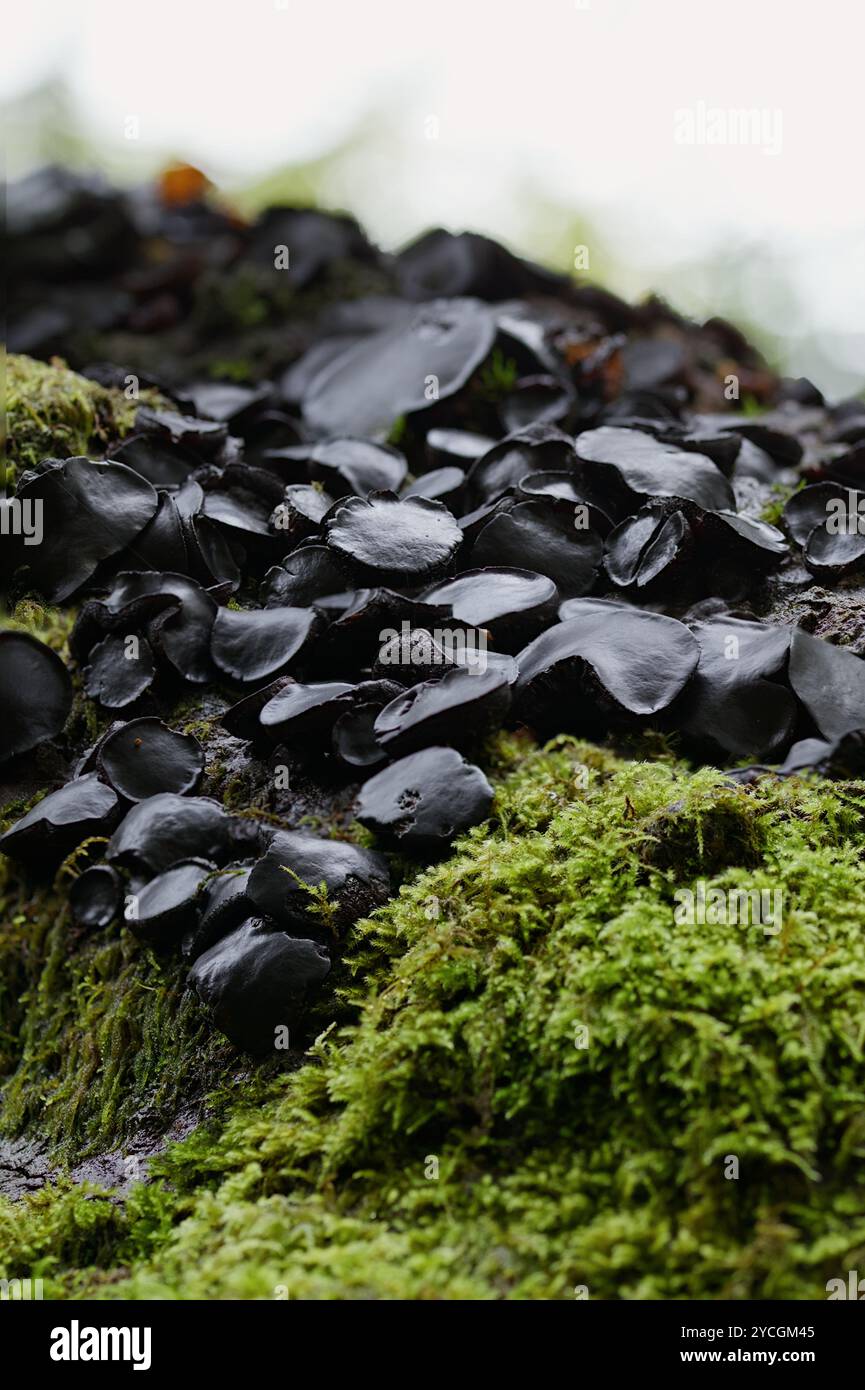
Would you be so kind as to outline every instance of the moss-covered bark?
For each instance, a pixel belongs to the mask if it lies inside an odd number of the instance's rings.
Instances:
[[[21,355],[10,354],[6,359],[5,400],[7,436],[7,451],[0,467],[0,486],[14,482],[20,472],[33,467],[47,457],[60,458],[101,455],[107,446],[131,433],[139,405],[165,403],[159,393],[151,389],[136,390],[133,396],[122,390],[109,390],[69,369],[58,359],[46,364]]]
[[[494,826],[465,836],[449,860],[419,876],[352,936],[344,1022],[321,1035],[303,1066],[282,1075],[251,1074],[190,1137],[153,1161],[150,1184],[135,1184],[121,1202],[87,1188],[57,1186],[0,1209],[0,1237],[8,1275],[41,1275],[54,1296],[207,1298],[342,1297],[482,1298],[663,1297],[821,1297],[827,1279],[865,1259],[865,1081],[864,786],[769,780],[741,789],[710,770],[693,773],[669,760],[628,762],[566,739],[546,752],[504,736],[489,750],[499,781]],[[164,1073],[197,1070],[194,1020],[169,992],[148,995],[157,977],[130,970],[122,939],[87,946],[106,977],[92,1045],[90,1085],[103,1104],[117,1094],[106,1137],[135,1096],[147,1099],[157,1076],[148,1062],[114,1064],[142,1035],[112,991],[140,990]],[[60,924],[31,996],[23,1062],[40,1070],[54,994],[68,994],[64,1020],[55,1025],[55,1067],[99,998],[59,953]],[[713,887],[783,888],[783,929],[675,922],[673,892],[702,876]],[[72,1123],[93,1138],[98,1105],[82,1097]]]

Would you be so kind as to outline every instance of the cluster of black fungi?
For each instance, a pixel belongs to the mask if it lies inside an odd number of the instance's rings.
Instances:
[[[427,861],[490,815],[493,789],[472,758],[495,729],[526,727],[542,738],[569,731],[618,744],[648,726],[745,783],[771,764],[774,774],[862,772],[865,741],[865,660],[791,622],[761,618],[773,595],[854,590],[865,570],[865,403],[827,403],[811,382],[777,378],[745,339],[722,319],[690,324],[656,299],[637,307],[523,261],[484,237],[433,231],[395,257],[377,252],[350,218],[277,207],[246,228],[196,195],[186,204],[128,198],[52,170],[12,190],[12,258],[26,291],[12,326],[22,346],[45,353],[46,323],[60,333],[70,299],[88,313],[112,296],[121,327],[152,335],[159,274],[131,297],[123,265],[159,239],[175,258],[230,240],[219,273],[252,263],[265,278],[273,246],[286,243],[298,295],[338,262],[376,263],[392,292],[333,302],[287,339],[282,367],[260,383],[151,377],[174,408],[139,407],[133,433],[98,458],[50,457],[22,475],[2,507],[42,504],[42,544],[4,530],[0,577],[5,593],[75,607],[67,660],[14,626],[0,632],[0,767],[64,736],[76,686],[103,716],[103,736],[70,759],[70,773],[0,837],[0,849],[33,875],[50,875],[85,840],[97,845],[67,892],[77,929],[125,925],[157,950],[182,950],[190,984],[225,1035],[244,1050],[266,1052],[279,1025],[297,1026],[332,966],[347,927],[389,899],[389,850]],[[235,813],[198,791],[206,774],[206,749],[171,713],[197,693],[215,700],[222,733],[272,768],[297,762],[350,788],[352,812],[381,850]],[[105,386],[123,382],[129,364],[74,364]],[[761,516],[785,488],[789,499],[773,525]],[[63,279],[73,252],[84,262]],[[291,823],[291,791],[280,808]]]

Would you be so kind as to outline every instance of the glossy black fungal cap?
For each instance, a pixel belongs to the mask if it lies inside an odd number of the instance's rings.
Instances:
[[[289,1038],[303,1023],[304,1007],[330,972],[330,959],[324,947],[312,941],[288,936],[285,932],[269,929],[261,919],[249,918],[198,957],[190,972],[189,983],[209,1012],[216,1027],[236,1046],[255,1055],[264,1055],[276,1046],[278,1029],[289,1029]]]
[[[364,784],[356,803],[356,815],[361,822],[388,842],[425,855],[446,849],[455,836],[486,819],[491,809],[493,794],[492,788],[481,770],[468,762],[453,748],[438,746],[424,749],[401,759],[375,775]]]
[[[158,718],[149,717],[133,720],[110,731],[98,748],[97,763],[102,776],[126,801],[141,802],[163,791],[184,795],[195,790],[203,774],[205,759],[202,747],[194,736],[171,729]]]
[[[12,631],[0,631],[0,762],[29,751],[62,731],[72,704],[72,683],[65,666],[55,652],[31,635]]]

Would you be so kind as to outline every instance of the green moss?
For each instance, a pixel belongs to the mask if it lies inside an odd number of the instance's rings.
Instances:
[[[765,505],[760,514],[761,519],[775,526],[779,526],[783,518],[784,510],[788,501],[807,484],[803,478],[793,484],[775,484],[772,488],[772,499]]]
[[[75,622],[76,612],[74,608],[61,609],[48,605],[38,597],[29,596],[17,601],[9,613],[1,613],[3,629],[26,632],[34,636],[64,657],[68,655],[67,642]]]
[[[96,1222],[96,1257],[75,1244],[81,1193],[60,1192],[0,1209],[11,1274],[49,1267],[51,1291],[113,1297],[571,1298],[579,1284],[594,1298],[809,1298],[822,1296],[825,1280],[865,1258],[865,932],[865,785],[770,780],[739,789],[711,769],[693,773],[670,761],[632,763],[566,738],[541,751],[514,735],[496,739],[489,757],[499,784],[494,825],[465,835],[450,859],[405,883],[394,901],[354,930],[341,992],[348,1019],[325,1031],[298,1072],[261,1081],[225,1122],[202,1128],[153,1163],[154,1183]],[[701,877],[720,887],[780,887],[784,894],[783,930],[676,922],[673,893]],[[724,1177],[731,1154],[741,1166],[737,1181]]]
[[[518,377],[518,369],[515,361],[495,348],[488,362],[479,373],[477,378],[479,394],[491,402],[498,402],[512,390]]]
[[[8,461],[5,465],[6,478],[0,477],[0,484],[13,482],[18,472],[34,467],[47,457],[101,456],[109,443],[130,433],[140,404],[158,405],[166,403],[156,390],[141,390],[136,399],[128,399],[122,390],[110,390],[72,371],[58,357],[47,363],[10,353],[6,365],[6,405],[8,440]]]
[[[6,1025],[0,1035],[0,1078],[4,1079],[1,1132],[10,1135],[30,1132],[52,1147],[56,1157],[78,1158],[90,1152],[119,1145],[146,1126],[158,1134],[192,1098],[215,1086],[233,1059],[229,1046],[208,1028],[198,1007],[184,991],[182,968],[174,961],[161,961],[140,945],[128,930],[109,929],[82,941],[72,930],[64,891],[28,889],[5,863],[0,868],[0,918],[5,926],[0,942],[0,1013]],[[69,866],[74,874],[86,865]]]

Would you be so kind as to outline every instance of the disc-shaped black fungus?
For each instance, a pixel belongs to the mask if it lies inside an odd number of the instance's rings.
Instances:
[[[338,506],[325,525],[328,545],[335,553],[353,565],[360,576],[372,578],[373,582],[419,584],[441,572],[455,556],[462,542],[462,534],[454,517],[442,504],[425,498],[413,498],[402,501],[390,493],[378,493],[368,499],[352,498]]]
[[[494,303],[525,293],[553,294],[563,289],[567,283],[565,277],[517,256],[492,238],[477,233],[465,232],[455,234],[439,227],[424,233],[396,257],[398,276],[404,294],[412,298],[427,299],[435,295],[475,294]]]
[[[372,680],[360,683],[354,692],[352,706],[338,717],[332,728],[332,746],[335,757],[345,768],[373,770],[388,760],[375,735],[374,722],[383,707],[403,692],[403,687],[391,680]]]
[[[300,656],[319,628],[320,621],[312,609],[275,607],[261,610],[245,610],[219,609],[212,630],[211,649],[214,662],[223,673],[240,682],[267,680],[284,673]]]
[[[830,580],[862,572],[865,568],[865,514],[861,518],[863,530],[831,531],[826,527],[815,528],[808,540],[804,553],[804,561],[809,570],[818,577]],[[855,518],[854,525],[860,518]]]
[[[286,487],[283,500],[278,506],[271,517],[271,526],[284,537],[288,546],[319,532],[321,522],[333,505],[333,498],[321,488],[308,484],[293,484]]]
[[[72,683],[64,664],[56,653],[33,636],[12,631],[0,631],[0,762],[29,751],[62,731],[72,705]]]
[[[700,663],[682,707],[681,726],[686,735],[702,747],[715,752],[719,749],[732,758],[765,757],[781,750],[793,735],[797,717],[796,703],[783,681],[790,644],[790,630],[721,615],[692,625],[692,630],[700,646]]]
[[[265,553],[276,546],[277,542],[284,539],[271,525],[273,507],[270,501],[247,488],[233,488],[225,491],[211,491],[205,494],[203,511],[206,518],[223,529],[229,538],[238,542],[246,548]]]
[[[131,642],[121,635],[109,635],[91,649],[88,663],[83,672],[84,690],[87,695],[106,709],[120,710],[134,703],[150,688],[154,678],[155,670],[152,652],[147,640],[133,633]]]
[[[176,604],[151,621],[148,628],[148,636],[156,654],[175,672],[185,680],[195,684],[204,684],[213,678],[214,670],[210,653],[211,632],[217,611],[215,600],[195,582],[176,575],[153,576],[153,587],[175,597]]]
[[[418,309],[409,319],[369,336],[348,349],[315,376],[303,400],[303,416],[314,429],[332,437],[338,435],[385,436],[399,416],[424,409],[434,402],[445,400],[460,390],[491,350],[495,332],[495,318],[486,306],[471,298],[435,301]]]
[[[533,425],[559,424],[565,420],[575,405],[576,393],[569,382],[548,374],[533,374],[519,379],[501,402],[499,409],[503,423],[508,431],[522,430]]]
[[[332,551],[321,545],[302,546],[276,566],[267,571],[261,589],[261,601],[268,607],[302,607],[311,605],[324,596],[343,592],[349,583],[345,565],[339,562]]]
[[[358,589],[351,595],[347,604],[335,615],[314,653],[316,672],[336,676],[356,673],[373,665],[383,650],[387,651],[397,637],[418,629],[426,629],[440,625],[462,627],[460,623],[452,621],[447,607],[428,604],[383,587],[372,589]]]
[[[329,682],[306,684],[288,682],[264,704],[259,713],[259,723],[265,734],[274,740],[292,743],[320,736],[331,728],[336,716],[349,707],[355,687],[344,682]]]
[[[481,770],[468,762],[452,747],[431,747],[403,758],[376,774],[364,784],[356,804],[357,819],[385,840],[424,854],[446,849],[454,837],[488,818],[494,792]]]
[[[631,493],[642,500],[651,497],[669,497],[691,501],[705,510],[733,509],[736,505],[732,488],[711,459],[694,452],[669,446],[640,430],[604,426],[577,436],[576,449],[578,457],[598,469],[613,470]]]
[[[302,1022],[305,1004],[330,972],[330,960],[324,947],[310,940],[293,938],[281,931],[268,930],[260,919],[249,919],[197,958],[188,981],[208,1010],[216,1027],[237,1047],[259,1056],[276,1047],[279,1029],[288,1029],[289,1038]]]
[[[860,438],[860,442],[850,449],[824,462],[823,466],[824,470],[831,478],[839,480],[846,486],[861,490],[865,487],[865,439]]]
[[[114,461],[124,464],[138,473],[157,488],[180,487],[187,479],[190,473],[201,466],[201,460],[192,452],[161,438],[152,435],[140,434],[128,439],[112,453]]]
[[[262,708],[275,694],[286,686],[295,683],[291,677],[283,676],[242,698],[226,710],[220,718],[220,722],[225,729],[236,737],[248,740],[260,739],[263,735],[259,720],[259,715]]]
[[[213,678],[214,670],[210,657],[210,632],[217,609],[216,601],[195,580],[183,575],[142,571],[117,575],[107,596],[84,604],[69,645],[80,660],[104,632],[131,634],[143,624],[147,623],[147,637],[155,655],[170,671],[195,684],[203,684]]]
[[[760,482],[774,485],[778,480],[777,468],[769,455],[748,440],[742,439],[736,459],[733,476],[737,484],[741,484],[743,479],[755,479]],[[728,435],[727,438],[734,439],[734,435]]]
[[[595,531],[605,537],[613,527],[612,515],[601,505],[600,490],[576,483],[574,474],[567,470],[547,470],[524,475],[517,484],[516,495],[519,500],[554,499],[559,503],[557,510],[563,515],[567,514],[566,509],[561,503],[571,504],[571,516],[574,525]]]
[[[224,423],[183,415],[178,412],[142,406],[136,413],[135,424],[136,430],[182,446],[211,459],[228,438],[228,429]]]
[[[174,793],[160,793],[134,805],[111,838],[106,852],[108,860],[132,866],[142,864],[157,874],[186,859],[199,858],[218,863],[225,860],[233,847],[234,829],[231,819],[217,802],[206,798],[185,797]]]
[[[191,962],[253,914],[255,909],[246,892],[252,866],[213,872],[201,887],[197,897],[198,920],[185,934],[182,946],[184,957]]]
[[[494,445],[496,441],[490,437],[464,430],[435,428],[430,430],[426,436],[425,446],[430,469],[454,465],[466,471],[474,461],[489,451]]]
[[[610,578],[617,587],[624,588],[634,586],[637,590],[646,589],[662,580],[669,585],[675,581],[679,564],[691,544],[691,530],[684,516],[679,510],[666,514],[647,506],[621,523],[607,536],[604,566]]]
[[[865,727],[861,730],[855,730],[837,739],[827,740],[813,738],[801,740],[793,745],[785,761],[776,770],[779,775],[791,775],[804,770],[813,770],[821,776],[839,780],[861,779],[865,774]]]
[[[52,868],[87,838],[107,834],[116,819],[118,799],[114,791],[91,773],[74,780],[44,798],[0,837],[0,851],[35,868]]]
[[[423,497],[443,502],[452,511],[457,511],[461,503],[465,480],[465,476],[462,470],[454,465],[433,470],[425,473],[402,489],[400,496],[403,500],[412,497]]]
[[[825,525],[831,516],[835,517],[839,529],[848,518],[850,511],[856,510],[860,494],[845,488],[842,484],[835,482],[823,482],[802,489],[789,498],[784,507],[783,518],[789,533],[800,546],[804,547],[814,529]]]
[[[133,564],[142,569],[149,568],[186,574],[189,568],[189,554],[184,526],[174,498],[169,493],[160,493],[157,513],[135,539],[134,545],[117,563],[125,569]]]
[[[631,339],[623,350],[622,358],[626,389],[654,391],[676,382],[682,375],[686,365],[684,350],[681,343],[669,339],[657,338]]]
[[[785,505],[784,518],[791,535],[804,549],[803,561],[812,573],[828,581],[854,573],[865,567],[865,494],[834,481],[808,487],[793,495]]]
[[[703,519],[702,538],[717,549],[719,562],[757,571],[779,564],[790,552],[782,532],[768,522],[731,511],[723,510],[706,514]],[[711,572],[715,560],[706,556],[706,564]]]
[[[343,437],[318,444],[312,452],[310,463],[310,477],[325,485],[332,496],[338,499],[348,495],[366,496],[371,491],[398,491],[406,477],[407,467],[405,456],[394,447],[355,437]]]
[[[197,416],[229,425],[233,434],[243,434],[248,423],[271,398],[273,388],[267,383],[252,387],[235,383],[210,381],[192,384],[184,387],[184,395],[190,402]]]
[[[793,630],[790,652],[789,680],[794,692],[805,707],[823,737],[830,740],[837,739],[865,727],[865,661],[854,653],[817,638],[798,628]]]
[[[526,569],[499,567],[465,571],[454,579],[446,580],[426,590],[422,596],[425,602],[449,605],[454,616],[475,627],[489,632],[495,649],[516,653],[556,619],[560,597],[555,583],[548,577]]]
[[[138,936],[153,943],[163,944],[179,939],[194,921],[199,892],[203,883],[213,871],[214,865],[200,858],[177,863],[151,880],[135,896],[134,913],[127,907],[125,915],[128,926]]]
[[[675,619],[600,599],[574,599],[561,605],[561,623],[547,630],[519,654],[515,699],[518,712],[544,723],[559,720],[571,728],[583,721],[591,723],[609,716],[646,719],[667,709],[695,672],[699,658],[700,646],[686,627]]]
[[[247,256],[255,265],[273,272],[276,280],[284,279],[293,287],[302,288],[315,280],[325,268],[335,261],[370,262],[376,260],[376,253],[356,220],[347,214],[339,214],[308,208],[277,206],[265,208],[254,224]],[[275,265],[275,247],[285,246],[288,256],[285,268]]]
[[[119,874],[108,865],[98,864],[90,867],[73,880],[69,888],[69,903],[73,921],[76,926],[89,930],[103,929],[120,916],[123,893],[123,885]]]
[[[52,462],[51,466],[24,483],[15,495],[23,502],[41,509],[43,532],[41,544],[29,547],[16,537],[15,562],[28,568],[30,581],[50,602],[62,603],[92,577],[101,562],[127,549],[158,510],[158,496],[151,484],[131,469],[115,462],[100,463],[81,457]]]
[[[312,927],[325,925],[321,915],[314,910],[321,900],[321,885],[325,887],[329,920],[342,931],[386,902],[390,888],[390,875],[386,860],[380,854],[347,842],[325,839],[302,831],[276,831],[266,853],[252,868],[246,892],[257,908],[284,928],[309,931]]]
[[[437,744],[463,745],[499,726],[504,720],[510,707],[511,691],[507,677],[499,670],[485,667],[484,654],[480,652],[477,666],[457,668],[436,679],[419,683],[397,697],[383,709],[374,724],[375,737],[389,755],[398,757],[426,746]]]
[[[185,794],[195,790],[203,773],[205,761],[203,750],[195,736],[172,730],[158,718],[142,718],[131,721],[109,733],[99,748],[97,757],[99,769],[103,776],[118,793],[129,801],[139,802],[162,792]]]
[[[576,461],[573,443],[570,437],[554,427],[541,425],[528,427],[509,436],[497,444],[486,454],[473,463],[466,477],[466,496],[468,505],[473,508],[501,497],[510,488],[516,486],[520,479],[533,472],[569,469]]]
[[[187,543],[189,572],[205,586],[221,583],[228,583],[233,591],[238,588],[241,580],[241,562],[245,561],[245,549],[236,541],[232,541],[219,528],[217,524],[209,521],[201,514],[182,519]]]
[[[799,440],[785,428],[775,428],[764,421],[740,421],[730,423],[727,427],[751,442],[769,454],[780,467],[794,467],[801,461],[804,450]],[[774,419],[780,419],[780,415],[776,415]]]
[[[512,567],[528,569],[552,579],[563,597],[574,597],[587,593],[594,584],[603,553],[603,542],[596,530],[574,524],[584,519],[582,513],[559,510],[552,504],[539,500],[517,504],[510,511],[497,514],[483,526],[471,551],[471,567]]]

